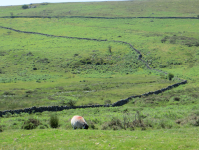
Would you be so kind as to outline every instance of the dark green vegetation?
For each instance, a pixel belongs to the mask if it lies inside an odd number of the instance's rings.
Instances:
[[[50,127],[53,128],[57,128],[59,125],[59,119],[57,115],[53,114],[52,116],[51,114],[50,121]]]
[[[179,82],[178,78],[189,80],[188,84],[180,86],[162,94],[133,99],[126,106],[111,108],[101,108],[66,110],[59,112],[47,112],[32,114],[11,115],[9,113],[0,118],[0,144],[3,149],[23,148],[31,149],[35,148],[48,149],[55,145],[64,148],[67,144],[72,149],[109,149],[115,147],[115,149],[145,149],[198,149],[198,137],[199,115],[199,84],[198,79],[199,39],[198,35],[199,19],[162,19],[144,18],[127,19],[73,18],[64,18],[59,16],[129,17],[140,16],[170,16],[197,17],[199,13],[198,7],[199,2],[184,0],[160,1],[152,0],[150,1],[110,2],[94,3],[38,4],[36,8],[24,9],[20,6],[8,7],[1,7],[0,16],[54,16],[58,18],[0,18],[0,25],[22,31],[34,32],[65,37],[55,37],[36,34],[30,34],[12,31],[1,27],[0,29],[0,110],[16,109],[35,106],[64,105],[72,106],[76,105],[101,104],[109,104],[133,95],[142,94],[150,91],[154,91],[172,84]],[[89,131],[72,131],[69,119],[78,114],[82,115],[90,126]],[[142,53],[142,57],[152,68],[162,70],[169,73],[168,75],[147,69],[144,63],[138,59],[138,54],[127,44],[115,41],[123,41],[131,44]],[[77,136],[84,134],[84,138],[77,138]],[[87,39],[70,38],[66,37],[78,37]],[[84,147],[77,146],[81,142]],[[100,39],[98,41],[89,39]],[[37,144],[32,145],[35,140]],[[110,130],[117,130],[116,133]]]

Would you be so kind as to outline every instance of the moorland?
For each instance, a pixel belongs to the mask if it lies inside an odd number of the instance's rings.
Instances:
[[[188,83],[156,95],[145,96],[132,99],[126,104],[120,107],[76,109],[65,110],[58,112],[54,112],[7,114],[0,118],[0,149],[7,149],[137,149],[198,149],[199,97],[198,91],[199,87],[198,77],[199,39],[198,33],[199,19],[198,1],[194,0],[166,0],[136,0],[121,2],[100,2],[49,4],[51,3],[32,4],[31,8],[25,9],[20,6],[14,6],[0,7],[0,111],[28,108],[34,106],[63,106],[67,105],[76,106],[81,105],[110,104],[133,95],[138,95],[163,88],[186,79]],[[72,130],[69,119],[78,114],[82,115],[90,126],[89,130]],[[129,44],[141,52],[143,61],[139,60],[139,55]],[[52,118],[59,120],[57,126],[52,126]],[[169,80],[168,74],[172,74],[173,78]],[[153,69],[161,70],[167,74],[159,72]],[[147,68],[145,61],[152,69]],[[186,18],[173,18],[175,17],[188,17]],[[19,30],[17,32],[9,29]]]

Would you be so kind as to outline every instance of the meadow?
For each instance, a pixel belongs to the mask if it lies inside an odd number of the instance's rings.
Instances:
[[[62,3],[52,4],[48,3],[36,4],[32,4],[32,6],[36,6],[35,10],[34,8],[25,10],[21,9],[21,6],[1,7],[0,17],[15,15],[13,16],[48,16],[50,17],[55,16],[59,17],[60,16],[69,16],[67,17],[76,16],[80,16],[103,17],[156,17],[160,16],[161,17],[181,17],[197,17],[199,13],[198,7],[199,5],[197,0],[190,0],[189,2],[186,0],[166,0],[168,1],[160,0],[149,0],[151,1],[145,0],[132,0],[126,1],[104,2],[100,3],[100,2],[96,3],[92,2],[82,3]]]
[[[151,91],[157,90],[179,82],[179,78],[185,80],[189,83],[157,95],[132,99],[129,103],[121,107],[78,109],[65,110],[60,112],[54,112],[11,114],[7,114],[0,118],[0,149],[56,149],[66,149],[66,145],[70,149],[191,149],[197,149],[199,118],[198,70],[199,44],[198,29],[199,23],[198,19],[166,19],[144,18],[124,18],[144,16],[151,17],[179,17],[196,17],[199,13],[197,8],[199,4],[196,0],[188,1],[158,1],[154,0],[150,1],[136,0],[137,1],[119,2],[79,3],[49,4],[36,4],[37,8],[23,9],[19,6],[0,7],[0,63],[0,111],[25,108],[34,106],[110,104],[133,95],[139,95]],[[90,127],[88,131],[77,130],[73,132],[69,119],[78,114],[84,116]],[[167,75],[147,68],[145,64],[138,58],[138,54],[126,43],[130,43],[135,48],[141,52],[143,60],[148,63],[151,68],[165,71],[174,75],[173,79],[169,80]],[[49,121],[52,115],[59,117],[59,124],[56,129],[52,129]],[[12,18],[11,16],[47,16],[50,18]],[[21,31],[32,32],[26,33],[13,31],[1,27],[6,27]],[[94,17],[105,17],[114,17],[114,19],[100,18]],[[53,36],[47,36],[35,33],[49,34]],[[90,16],[95,18],[88,18],[84,16]],[[31,131],[28,127],[34,127]]]

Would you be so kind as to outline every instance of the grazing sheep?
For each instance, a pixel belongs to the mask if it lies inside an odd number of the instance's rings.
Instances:
[[[88,129],[89,126],[88,125],[82,116],[76,116],[78,115],[74,116],[73,117],[71,120],[71,124],[74,130],[75,129],[79,129],[77,128],[83,129],[81,128],[86,129]]]

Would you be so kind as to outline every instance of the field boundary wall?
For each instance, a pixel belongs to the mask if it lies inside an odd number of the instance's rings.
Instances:
[[[199,17],[102,17],[86,16],[1,16],[0,18],[50,18],[48,19],[55,18],[84,18],[99,19],[137,19],[135,18],[144,19],[199,19]]]

